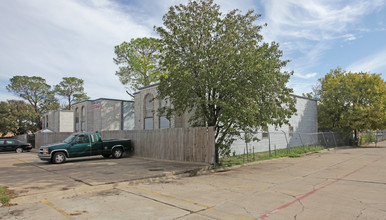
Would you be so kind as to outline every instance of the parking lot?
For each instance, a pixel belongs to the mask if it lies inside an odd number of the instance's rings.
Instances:
[[[18,205],[0,208],[0,218],[7,219],[386,219],[386,143],[384,142],[376,147],[335,149],[297,158],[285,158],[253,163],[248,165],[226,169],[215,172],[205,171],[204,165],[148,160],[140,158],[124,158],[119,160],[96,158],[72,160],[62,165],[54,165],[39,161],[33,153],[16,154],[12,153],[0,153],[0,185],[5,185],[15,190],[20,196],[14,200]]]

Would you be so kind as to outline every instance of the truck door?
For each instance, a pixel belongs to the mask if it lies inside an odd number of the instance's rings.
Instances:
[[[90,134],[91,140],[91,155],[100,155],[102,154],[102,150],[103,144],[101,140],[97,134]]]
[[[79,135],[74,139],[73,144],[71,147],[71,153],[70,151],[71,156],[75,157],[86,156],[90,156],[91,154],[91,146],[90,139],[88,134],[82,134],[80,135]]]

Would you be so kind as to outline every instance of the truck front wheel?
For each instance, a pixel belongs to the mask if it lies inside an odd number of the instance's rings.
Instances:
[[[60,164],[66,161],[66,155],[62,152],[58,152],[54,153],[54,154],[52,158],[52,163],[56,164]]]
[[[121,158],[123,154],[123,152],[122,148],[118,147],[116,148],[114,148],[112,152],[112,157],[115,159]]]

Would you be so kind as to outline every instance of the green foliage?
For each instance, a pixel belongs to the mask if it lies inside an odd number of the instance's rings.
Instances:
[[[141,87],[146,86],[159,81],[160,76],[163,74],[160,67],[159,63],[161,55],[161,49],[162,47],[161,40],[153,38],[137,38],[132,40],[129,42],[123,42],[122,44],[115,46],[115,53],[117,57],[113,59],[115,64],[119,65],[119,69],[116,73],[120,80],[123,85],[128,85],[130,89],[134,91]]]
[[[281,60],[282,54],[277,43],[264,43],[260,34],[261,26],[255,24],[260,16],[252,11],[243,14],[238,10],[234,10],[224,15],[220,11],[218,5],[214,4],[212,0],[202,0],[200,1],[191,1],[186,5],[179,5],[170,8],[163,18],[164,26],[156,28],[164,44],[164,52],[163,63],[167,70],[167,75],[162,77],[158,87],[160,99],[168,99],[173,104],[173,109],[162,109],[169,117],[176,114],[181,115],[187,112],[192,112],[191,123],[195,126],[215,126],[216,153],[229,154],[229,146],[233,142],[235,135],[239,135],[239,131],[246,131],[271,124],[279,126],[288,122],[288,118],[295,112],[295,99],[289,94],[293,91],[285,86],[292,74],[287,72],[281,73],[281,69],[289,62]]]
[[[40,112],[45,112],[53,110],[57,110],[60,109],[60,105],[58,100],[55,96],[55,91],[52,90],[48,92],[45,99],[43,101],[40,107]]]
[[[68,109],[71,110],[71,106],[72,104],[89,98],[84,91],[84,86],[83,88],[84,81],[75,77],[63,77],[61,82],[57,85],[55,87],[55,92],[60,96],[65,97],[68,101]]]
[[[33,106],[29,104],[27,104],[23,101],[19,100],[9,100],[6,102],[0,102],[0,132],[3,136],[9,132],[17,135],[22,134],[29,132],[34,132],[38,130],[40,123],[40,117],[38,113],[36,113]]]
[[[219,167],[226,167],[243,164],[256,161],[268,160],[276,158],[287,157],[299,157],[305,154],[310,152],[315,153],[325,149],[323,146],[305,146],[301,147],[291,148],[289,153],[287,149],[279,149],[274,152],[270,156],[269,152],[263,152],[246,155],[237,155],[225,157],[221,158]]]
[[[374,132],[366,132],[362,134],[360,138],[360,145],[368,144],[369,143],[376,142],[376,133]]]
[[[359,131],[370,130],[381,130],[386,128],[386,86],[385,82],[380,76],[380,74],[358,73],[352,73],[338,68],[329,72],[324,78],[319,79],[319,85],[314,91],[316,95],[320,100],[318,107],[318,116],[319,126],[321,130],[337,130],[345,133],[349,133],[355,130]]]
[[[10,80],[10,84],[5,87],[10,92],[22,98],[32,105],[37,113],[41,113],[40,107],[42,106],[44,101],[50,94],[51,86],[46,83],[46,80],[41,77],[35,76],[30,77],[28,76],[13,76]]]
[[[2,205],[3,206],[9,206],[11,205],[10,200],[11,202],[11,199],[15,197],[14,192],[8,189],[8,187],[6,187],[0,186],[0,202]]]

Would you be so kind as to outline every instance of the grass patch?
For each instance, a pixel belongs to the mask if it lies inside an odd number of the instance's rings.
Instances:
[[[256,161],[269,160],[274,158],[289,157],[299,157],[306,153],[314,152],[318,152],[324,149],[326,149],[322,146],[302,146],[304,147],[291,148],[288,153],[288,149],[279,149],[275,151],[271,151],[271,155],[267,152],[263,152],[246,155],[246,154],[242,155],[238,155],[221,158],[220,159],[220,163],[218,167],[220,168],[222,167],[226,167],[243,164]]]
[[[8,189],[8,187],[0,186],[0,200],[1,206],[11,206],[12,204],[10,202],[12,198],[15,198],[15,194],[14,191]]]

